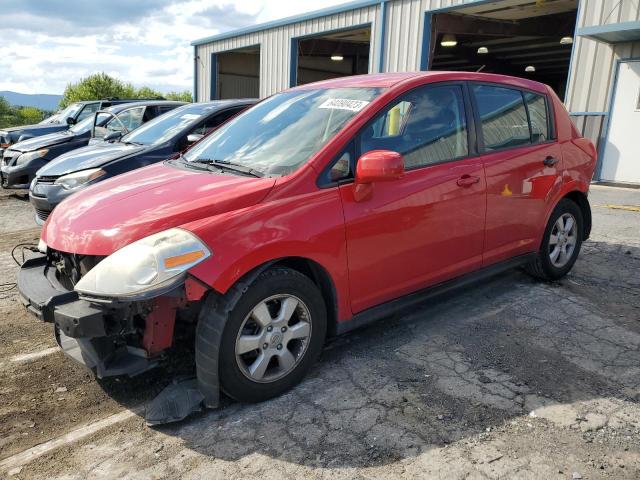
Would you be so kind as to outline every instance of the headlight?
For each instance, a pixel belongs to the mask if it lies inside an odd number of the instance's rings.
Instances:
[[[41,239],[40,239],[37,247],[38,251],[44,254],[46,254],[48,248],[45,242]]]
[[[16,161],[16,165],[21,165],[35,159],[44,157],[48,153],[49,149],[43,149],[35,151],[24,153],[19,156]]]
[[[92,181],[93,180],[102,176],[106,173],[104,170],[98,168],[85,170],[72,173],[59,177],[54,183],[61,186],[65,189],[70,190],[81,186]]]
[[[75,285],[75,290],[81,293],[100,296],[123,297],[151,296],[171,289],[183,279],[185,272],[211,255],[209,249],[193,234],[183,229],[173,228],[149,236],[132,243],[115,252],[96,265]]]

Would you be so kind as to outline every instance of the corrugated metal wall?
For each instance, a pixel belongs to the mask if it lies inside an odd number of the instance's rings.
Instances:
[[[198,61],[198,100],[210,99],[210,56],[212,52],[221,52],[253,45],[261,45],[260,78],[260,97],[268,96],[289,86],[291,38],[348,27],[371,23],[370,71],[378,71],[379,47],[378,43],[381,14],[380,3],[323,17],[225,39],[197,47]],[[575,44],[566,103],[571,112],[599,112],[607,110],[615,62],[617,58],[640,57],[640,42],[613,46],[587,39],[578,37]],[[383,71],[419,71],[423,43],[424,13],[429,10],[471,3],[475,0],[392,0],[387,3],[386,34]],[[636,0],[581,0],[578,28],[588,26],[640,20],[640,2]],[[583,124],[593,124],[593,119],[584,119]],[[589,126],[588,131],[596,129]]]
[[[574,49],[569,88],[566,104],[571,112],[599,112],[607,110],[610,88],[613,81],[613,71],[617,58],[640,57],[640,42],[618,44],[614,46],[578,36]],[[578,28],[592,26],[640,20],[640,8],[638,0],[581,0]]]
[[[264,97],[289,87],[291,38],[337,29],[370,23],[372,27],[370,71],[375,71],[378,48],[376,41],[376,29],[380,19],[379,5],[357,9],[328,16],[226,39],[197,47],[198,63],[198,101],[209,99],[210,91],[210,67],[211,53],[226,51],[253,45],[261,44],[260,75],[260,96]]]
[[[208,100],[210,93],[210,54],[255,45],[261,44],[261,81],[260,96],[264,97],[289,87],[289,78],[291,38],[370,23],[371,29],[370,73],[378,70],[379,47],[378,43],[381,14],[380,3],[372,6],[356,9],[327,16],[222,40],[203,45],[197,47],[198,63],[198,100]],[[412,71],[419,70],[423,36],[424,12],[428,10],[473,2],[475,0],[395,0],[388,2],[384,71]]]

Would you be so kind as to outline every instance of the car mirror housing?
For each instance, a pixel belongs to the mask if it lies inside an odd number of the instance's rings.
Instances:
[[[74,125],[75,125],[76,121],[73,117],[67,117],[66,119],[66,123],[71,126]]]
[[[356,170],[355,180],[356,184],[368,184],[383,181],[390,181],[400,178],[404,172],[404,161],[403,157],[400,153],[388,150],[373,150],[362,155],[358,160]]]

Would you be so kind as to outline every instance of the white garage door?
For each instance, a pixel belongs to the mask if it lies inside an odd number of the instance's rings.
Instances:
[[[614,100],[611,113],[608,137],[604,151],[601,178],[606,181],[640,183],[640,61],[628,61],[620,64]]]

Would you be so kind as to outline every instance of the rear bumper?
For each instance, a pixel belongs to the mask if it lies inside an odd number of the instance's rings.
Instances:
[[[132,304],[122,303],[97,304],[80,298],[76,292],[65,289],[56,278],[54,268],[48,266],[45,254],[25,261],[18,275],[18,288],[24,305],[38,319],[55,325],[56,339],[59,345],[69,357],[95,372],[99,378],[117,375],[136,375],[156,365],[148,359],[144,350],[127,345],[122,333],[130,315]]]

